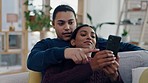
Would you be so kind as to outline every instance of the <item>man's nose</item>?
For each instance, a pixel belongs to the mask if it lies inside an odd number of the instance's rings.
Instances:
[[[64,28],[66,31],[70,29],[70,25],[67,23],[66,23]]]

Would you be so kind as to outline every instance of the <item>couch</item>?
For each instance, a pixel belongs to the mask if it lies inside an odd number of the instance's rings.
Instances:
[[[132,76],[132,69],[140,67],[148,67],[148,51],[132,51],[130,52],[119,52],[120,60],[120,64],[119,71],[124,82],[125,83],[132,83],[132,79],[133,81]]]
[[[29,73],[30,72],[21,72],[23,73],[19,73],[7,75],[0,75],[0,83],[28,83],[29,75],[28,77]]]
[[[119,52],[120,60],[120,64],[119,71],[124,82],[127,83],[132,83],[132,70],[133,68],[144,67],[148,67],[148,51],[132,51],[130,52]],[[27,82],[32,83],[40,83],[41,74],[38,72],[28,71],[30,72],[25,72],[16,74],[4,75],[0,75],[0,83],[29,83]]]

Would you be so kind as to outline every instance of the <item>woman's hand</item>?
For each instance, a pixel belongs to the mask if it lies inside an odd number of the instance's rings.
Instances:
[[[117,56],[117,57],[113,64],[107,66],[103,68],[103,69],[107,75],[111,78],[112,81],[116,81],[119,75],[118,71],[119,65],[119,56]]]
[[[101,51],[97,52],[90,62],[90,65],[93,71],[95,71],[99,69],[102,69],[106,66],[113,64],[116,58],[114,56],[112,51],[106,50]]]

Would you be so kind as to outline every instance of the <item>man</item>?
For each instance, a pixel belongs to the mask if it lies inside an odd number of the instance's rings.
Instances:
[[[48,38],[40,41],[35,45],[31,51],[31,52],[28,57],[27,63],[27,67],[31,70],[32,70],[44,73],[48,66],[59,63],[63,60],[66,59],[71,59],[76,63],[78,64],[82,62],[80,61],[86,60],[87,62],[87,58],[86,53],[93,52],[97,51],[93,49],[71,48],[68,48],[69,44],[69,41],[71,34],[75,29],[77,25],[76,19],[76,15],[74,11],[70,6],[66,5],[60,5],[54,10],[53,17],[53,23],[52,21],[53,27],[54,27],[58,38],[54,39],[52,39]],[[131,44],[125,43],[121,43],[120,46],[120,50],[118,51],[130,51],[139,50],[143,50],[142,48],[135,46]],[[99,38],[97,44],[99,49],[102,50],[106,49],[106,45],[107,41],[105,39]]]

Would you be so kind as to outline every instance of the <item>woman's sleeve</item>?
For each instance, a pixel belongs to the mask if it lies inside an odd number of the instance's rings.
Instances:
[[[124,81],[123,81],[119,72],[118,70],[119,75],[116,82],[115,80],[113,83],[124,83]]]
[[[42,79],[42,83],[76,83],[86,80],[89,76],[90,78],[91,73],[92,75],[92,70],[89,64],[85,64],[81,65],[78,65],[69,70],[65,70],[64,72],[58,73],[61,71],[58,70],[57,72],[55,68],[54,70],[51,68],[49,68],[49,69],[44,76],[43,81]]]

